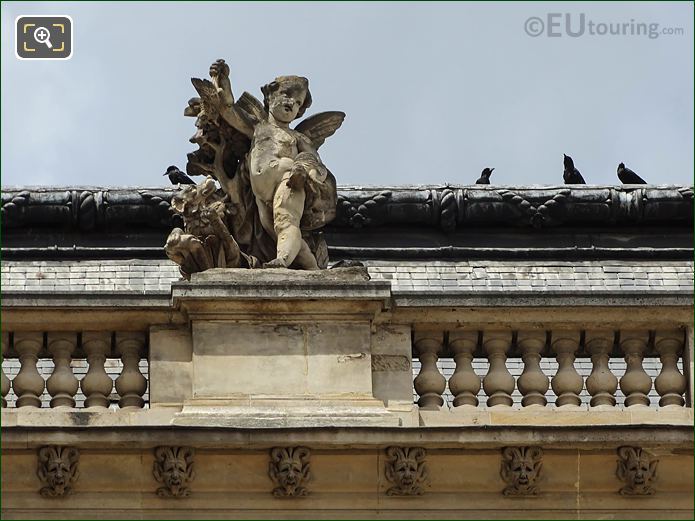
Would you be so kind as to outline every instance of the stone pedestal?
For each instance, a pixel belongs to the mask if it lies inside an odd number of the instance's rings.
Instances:
[[[278,269],[253,270],[239,269],[214,269],[193,275],[190,282],[175,283],[172,287],[173,305],[188,315],[192,337],[192,395],[174,421],[175,425],[263,428],[310,426],[398,426],[399,419],[384,408],[384,402],[375,398],[372,387],[372,334],[374,318],[390,303],[390,283],[370,281],[365,268],[343,268],[313,272]]]

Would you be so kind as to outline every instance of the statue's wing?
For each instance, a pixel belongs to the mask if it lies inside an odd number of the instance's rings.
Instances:
[[[254,124],[267,119],[268,115],[262,103],[256,97],[245,91],[237,101],[235,104],[236,108],[239,109],[243,116],[247,116],[250,121]]]
[[[194,87],[200,96],[200,107],[210,121],[215,120],[219,112],[218,106],[219,102],[217,90],[213,83],[207,79],[191,78],[191,81]]]
[[[310,139],[316,150],[322,145],[327,138],[333,135],[342,124],[345,118],[345,113],[337,111],[330,111],[316,114],[305,119],[297,125],[294,130],[298,131],[306,136]]]

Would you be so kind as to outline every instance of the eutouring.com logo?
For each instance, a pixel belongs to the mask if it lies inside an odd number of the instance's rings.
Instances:
[[[659,23],[651,22],[638,22],[633,19],[622,22],[597,22],[588,18],[584,13],[579,14],[565,13],[548,13],[542,16],[532,16],[525,20],[524,29],[529,36],[536,37],[544,35],[548,37],[569,37],[576,38],[586,36],[612,36],[645,37],[653,39],[663,36],[685,35],[684,27],[662,27]]]

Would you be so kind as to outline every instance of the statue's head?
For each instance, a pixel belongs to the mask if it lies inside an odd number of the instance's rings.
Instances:
[[[279,486],[273,492],[277,497],[288,496],[306,495],[306,490],[304,487],[309,478],[309,450],[304,447],[296,447],[294,448],[274,448],[271,452],[271,460],[269,472],[271,478]]]
[[[297,118],[302,116],[312,103],[312,98],[309,89],[307,78],[296,76],[280,76],[270,83],[261,88],[264,98],[264,107],[277,120],[286,123],[290,122]]]
[[[39,464],[37,473],[39,477],[47,486],[41,489],[41,494],[45,496],[55,497],[64,496],[71,493],[72,483],[78,478],[77,466],[79,457],[79,453],[77,449],[68,447],[50,446],[39,449]]]

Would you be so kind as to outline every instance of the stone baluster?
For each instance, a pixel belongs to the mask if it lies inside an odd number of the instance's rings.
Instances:
[[[28,406],[37,407],[41,407],[41,396],[44,390],[45,383],[43,378],[39,373],[37,369],[38,356],[43,346],[43,333],[23,333],[15,332],[14,346],[21,364],[20,370],[13,380],[13,386],[17,399],[17,407],[23,407]]]
[[[559,407],[567,405],[573,405],[578,406],[582,403],[579,397],[583,387],[583,380],[574,366],[575,357],[579,346],[580,338],[580,331],[568,331],[559,330],[553,332],[552,347],[557,356],[558,366],[558,370],[551,383],[553,390],[557,397],[556,404]]]
[[[487,396],[487,406],[490,407],[499,405],[510,406],[514,403],[510,395],[514,390],[515,383],[514,378],[507,369],[506,364],[506,356],[511,346],[512,336],[512,331],[483,331],[483,347],[488,357],[489,363],[489,369],[487,374],[483,380],[483,388]]]
[[[680,372],[677,366],[677,362],[683,351],[684,343],[684,334],[683,330],[678,329],[669,331],[656,331],[655,342],[655,347],[660,357],[662,364],[662,369],[654,383],[657,391],[661,397],[659,403],[660,406],[674,405],[683,406],[685,402],[683,395],[686,389],[687,384],[685,376]]]
[[[145,337],[143,333],[136,332],[116,333],[116,349],[120,356],[123,363],[123,368],[115,383],[116,390],[120,397],[119,404],[120,408],[131,407],[143,408],[144,404],[143,396],[147,387],[147,382],[145,378],[141,373],[139,369],[139,363],[144,349]]]
[[[481,379],[475,372],[472,366],[473,353],[477,345],[478,337],[478,331],[455,330],[449,333],[449,346],[454,358],[456,366],[455,370],[449,381],[449,388],[454,397],[453,403],[454,407],[458,407],[462,405],[467,405],[478,406],[478,400],[477,395],[481,387]]]
[[[3,368],[0,373],[1,375],[1,384],[2,404],[2,408],[7,407],[7,402],[5,397],[7,396],[10,390],[10,381],[5,373]],[[0,368],[9,347],[9,332],[2,332],[1,341],[1,347],[2,349],[0,359]]]
[[[439,354],[441,354],[443,345],[443,332],[439,331],[425,331],[415,331],[414,342],[415,346],[421,365],[420,371],[414,382],[415,389],[419,396],[418,404],[422,409],[437,410],[444,404],[442,395],[446,387],[446,380],[437,367],[437,362]]]
[[[609,361],[614,342],[614,331],[606,329],[601,330],[587,330],[585,333],[585,343],[587,352],[590,354],[592,363],[592,371],[586,381],[586,387],[591,396],[590,404],[592,407],[604,405],[611,406],[615,406],[616,402],[615,396],[618,385],[618,380],[609,367]]]
[[[110,376],[106,373],[104,366],[107,357],[110,353],[111,347],[111,332],[84,332],[82,335],[82,347],[85,353],[89,366],[88,371],[81,383],[82,391],[86,397],[85,402],[85,407],[100,407],[107,408],[110,402],[109,398],[113,388],[113,381]]]
[[[652,386],[652,380],[643,368],[643,360],[649,339],[649,332],[646,330],[635,330],[631,331],[621,331],[620,336],[620,345],[624,355],[627,367],[625,373],[619,382],[620,388],[625,396],[625,405],[629,407],[635,405],[644,405],[648,406],[650,402],[648,396]]]
[[[56,333],[52,332],[48,334],[48,351],[52,355],[54,363],[54,368],[52,373],[46,382],[46,388],[52,398],[50,402],[51,407],[65,406],[70,407],[75,407],[75,401],[74,397],[79,387],[79,383],[72,371],[70,364],[72,355],[76,347],[77,341],[77,337],[76,333],[64,332]]]
[[[524,364],[524,369],[517,381],[517,385],[522,396],[522,406],[537,405],[545,406],[547,402],[545,395],[549,387],[549,379],[543,372],[540,367],[541,353],[545,346],[546,342],[546,332],[543,330],[526,330],[518,332],[517,341]]]

